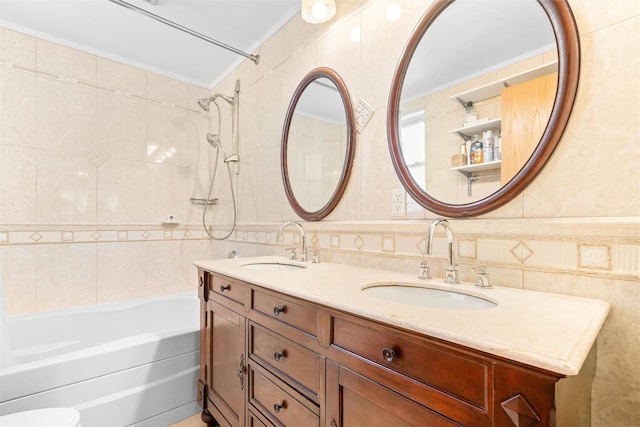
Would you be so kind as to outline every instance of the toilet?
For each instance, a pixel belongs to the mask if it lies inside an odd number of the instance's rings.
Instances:
[[[14,413],[0,417],[0,427],[80,427],[80,414],[77,410],[70,408],[45,408],[40,409]]]

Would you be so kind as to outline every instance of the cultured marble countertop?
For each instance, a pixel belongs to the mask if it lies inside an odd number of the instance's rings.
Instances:
[[[483,289],[468,283],[447,284],[441,279],[421,280],[415,275],[330,263],[302,263],[307,268],[292,270],[253,270],[241,267],[246,264],[270,262],[295,263],[283,257],[261,257],[196,261],[198,267],[323,305],[417,332],[564,375],[576,375],[580,370],[609,312],[610,304],[601,300],[501,287]],[[497,306],[479,310],[458,310],[430,308],[392,302],[363,294],[362,288],[380,282],[407,283],[465,293],[497,302]]]

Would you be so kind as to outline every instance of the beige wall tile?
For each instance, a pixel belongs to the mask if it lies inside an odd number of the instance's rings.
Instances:
[[[146,224],[146,163],[142,162],[116,159],[112,159],[97,169],[96,175],[97,187],[97,221],[101,224]]]
[[[36,39],[36,62],[38,70],[56,74],[95,84],[97,77],[97,60],[95,56],[72,48],[66,47],[56,43],[40,39]]]
[[[96,220],[96,168],[90,164],[82,154],[78,154],[40,150],[38,153],[37,164],[37,219],[39,223],[93,224]]]
[[[128,93],[142,96],[146,96],[147,91],[146,78],[146,72],[135,67],[100,57],[97,57],[97,85],[120,90]]]
[[[36,38],[4,27],[0,27],[0,60],[6,61],[24,67],[34,69],[36,65]]]
[[[37,311],[47,311],[96,304],[96,244],[77,244],[55,245],[39,245],[37,249],[37,257],[36,268],[38,273],[37,278]]]
[[[71,152],[81,152],[94,145],[96,141],[96,89],[76,85],[46,78],[37,77],[37,117],[38,121],[37,148]]]
[[[127,300],[146,297],[146,243],[138,242],[130,243],[110,243],[97,245],[97,286],[97,302],[102,303]]]
[[[114,93],[97,91],[97,144],[113,158],[142,162],[146,161],[147,153],[147,112],[146,103],[139,99],[122,96]]]
[[[29,147],[37,147],[36,118],[37,107],[36,77],[32,74],[8,68],[0,68],[0,123],[0,144]]]
[[[33,267],[36,265],[37,253],[37,247],[25,245],[13,245],[11,246],[0,246],[0,259],[2,262],[2,269],[0,269],[2,290],[6,302],[6,313],[10,316],[37,312],[36,290],[37,270]]]
[[[0,190],[0,223],[9,224],[33,224],[36,220],[36,171],[37,153],[35,149],[20,147],[0,145],[0,179],[2,183]]]

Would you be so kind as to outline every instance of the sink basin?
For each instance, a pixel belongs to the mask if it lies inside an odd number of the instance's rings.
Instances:
[[[417,306],[434,308],[460,310],[480,310],[495,307],[498,303],[483,298],[451,290],[423,287],[413,284],[385,283],[370,285],[362,289],[365,294],[376,298],[399,303]]]
[[[257,270],[297,270],[306,268],[306,266],[298,264],[291,263],[277,262],[260,262],[256,263],[251,263],[242,265],[242,268],[246,269]]]

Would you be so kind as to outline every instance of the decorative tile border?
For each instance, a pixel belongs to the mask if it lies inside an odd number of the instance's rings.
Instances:
[[[514,232],[518,227],[498,235],[485,232],[477,233],[470,232],[468,223],[455,222],[452,228],[463,230],[456,234],[456,252],[458,264],[462,266],[482,265],[495,268],[586,275],[598,277],[640,280],[640,235],[626,232],[625,228],[634,229],[634,222],[604,224],[596,220],[593,227],[580,225],[581,234],[569,234],[577,226],[560,221],[551,227],[557,235],[537,235]],[[315,223],[303,223],[309,248],[332,255],[332,259],[339,259],[342,254],[393,259],[398,258],[417,263],[424,258],[426,222],[414,224],[393,222],[378,223],[339,222]],[[79,226],[26,226],[0,227],[0,246],[90,243],[157,241],[209,240],[209,236],[196,224],[169,229],[156,226],[137,227]],[[227,241],[229,245],[257,245],[271,247],[273,253],[282,254],[282,248],[300,244],[300,235],[295,229],[285,230],[280,241],[276,241],[277,223],[241,224]],[[434,241],[432,261],[442,264],[445,260],[447,244],[444,233],[438,233]],[[227,232],[215,232],[221,236]]]

